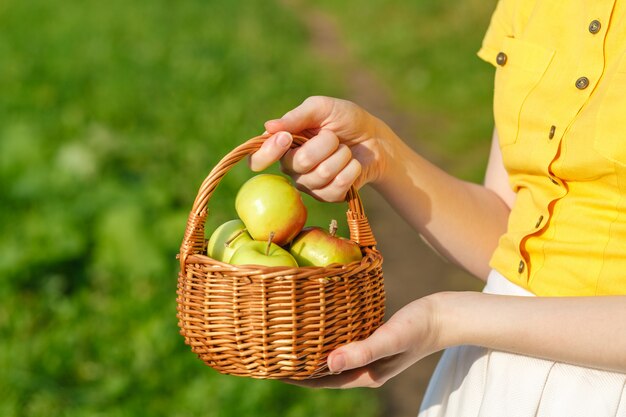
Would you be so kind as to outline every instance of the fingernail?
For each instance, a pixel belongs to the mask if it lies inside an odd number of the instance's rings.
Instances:
[[[267,128],[268,125],[272,126],[271,125],[281,121],[281,119],[271,119],[273,120],[269,120],[264,123],[264,126]],[[276,129],[276,126],[274,130],[274,131],[279,130],[280,130],[280,128]]]
[[[282,132],[277,135],[276,139],[276,143],[280,146],[284,148],[289,146],[291,142],[291,138],[289,134],[284,132]]]
[[[333,372],[342,372],[345,367],[345,359],[343,354],[337,354],[332,357],[332,360],[329,364],[329,369]]]

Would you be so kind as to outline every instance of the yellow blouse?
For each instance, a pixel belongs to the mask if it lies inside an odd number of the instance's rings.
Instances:
[[[491,260],[491,266],[513,282],[540,296],[561,296],[626,294],[626,0],[499,0],[478,56],[496,66],[494,101],[494,115],[504,162],[517,197],[510,216],[508,228]]]

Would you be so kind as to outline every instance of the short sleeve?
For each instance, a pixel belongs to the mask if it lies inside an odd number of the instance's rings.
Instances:
[[[514,36],[514,17],[517,4],[517,0],[499,0],[491,19],[490,23],[484,38],[480,49],[477,54],[483,60],[496,66],[496,57],[501,48],[505,38]]]

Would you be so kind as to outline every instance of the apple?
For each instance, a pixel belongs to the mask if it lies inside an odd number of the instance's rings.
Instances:
[[[336,236],[336,221],[332,220],[329,232],[317,226],[304,228],[291,244],[290,252],[296,260],[300,266],[325,266],[336,263],[339,264],[346,264],[363,259],[359,245],[353,241],[342,237]]]
[[[244,223],[239,219],[235,219],[226,222],[219,226],[212,234],[207,245],[207,255],[212,258],[223,262],[228,263],[232,255],[238,247],[245,243],[252,241],[251,236],[247,232]]]
[[[252,238],[264,242],[268,240],[271,232],[274,232],[274,243],[280,246],[288,244],[302,229],[307,219],[307,211],[299,191],[295,188],[287,178],[279,175],[267,174],[260,174],[250,179],[243,184],[238,192],[235,202],[235,208],[239,217],[243,222]]]
[[[286,250],[272,242],[273,235],[271,235],[267,242],[263,242],[254,240],[243,244],[235,251],[230,259],[231,265],[252,265],[275,266],[298,267],[298,264],[292,255]]]

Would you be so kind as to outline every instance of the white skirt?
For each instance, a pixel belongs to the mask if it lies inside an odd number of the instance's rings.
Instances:
[[[427,389],[418,417],[626,417],[626,374],[603,371],[473,346],[457,346],[446,350],[437,366]],[[492,270],[483,293],[525,296],[534,295],[512,283],[497,272]]]

